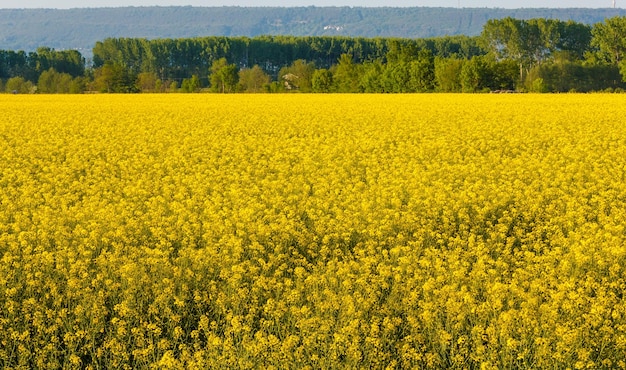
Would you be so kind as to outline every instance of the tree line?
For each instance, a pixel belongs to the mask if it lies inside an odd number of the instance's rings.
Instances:
[[[93,49],[93,59],[88,64],[78,51],[41,48],[31,53],[0,50],[0,89],[8,92],[73,93],[92,91],[115,93],[154,92],[196,92],[208,90],[221,93],[250,92],[362,92],[375,93],[518,91],[551,92],[620,90],[626,87],[626,17],[614,17],[591,26],[575,22],[540,18],[522,20],[510,18],[488,20],[479,37],[453,36],[422,39],[390,38],[267,36],[252,37],[205,37],[182,39],[109,38],[96,43]]]

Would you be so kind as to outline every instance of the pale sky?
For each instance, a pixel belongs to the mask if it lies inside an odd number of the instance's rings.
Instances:
[[[66,9],[70,8],[138,6],[182,6],[186,5],[197,6],[278,6],[286,7],[299,6],[355,6],[378,7],[382,6],[399,7],[413,7],[417,6],[432,7],[471,7],[506,8],[611,8],[613,0],[501,0],[497,1],[491,0],[420,0],[416,1],[396,0],[370,0],[366,1],[350,0],[63,0],[22,0],[18,1],[2,0],[0,4],[0,8],[55,8]],[[616,6],[622,8],[626,0],[616,0]]]

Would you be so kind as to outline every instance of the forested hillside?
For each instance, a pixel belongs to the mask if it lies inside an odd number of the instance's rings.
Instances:
[[[520,19],[544,18],[548,19],[571,20],[589,25],[617,15],[626,15],[625,9],[540,9],[434,8],[419,7],[405,8],[319,7],[280,8],[218,7],[126,7],[122,8],[92,8],[61,10],[43,9],[0,9],[0,49],[33,51],[42,46],[58,49],[76,49],[89,59],[94,43],[110,37],[150,38],[183,38],[207,36],[241,36],[254,37],[260,35],[381,37],[422,38],[449,35],[477,36],[488,20],[509,17]]]

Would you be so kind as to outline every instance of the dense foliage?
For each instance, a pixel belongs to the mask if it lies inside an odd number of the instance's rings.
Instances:
[[[160,92],[171,91],[194,92],[210,89],[215,92],[366,92],[373,93],[513,91],[557,92],[578,91],[583,92],[623,89],[626,76],[626,17],[614,17],[592,27],[581,23],[544,19],[521,20],[510,18],[489,20],[478,37],[452,36],[427,39],[269,36],[249,37],[208,37],[185,39],[165,39],[109,38],[95,43],[91,68],[85,69],[84,60],[77,51],[58,51],[43,47],[32,53],[0,51],[0,79],[6,82],[5,91],[21,92],[38,91],[43,93],[92,91],[109,92]]]
[[[201,368],[484,368],[626,368],[626,231],[626,138],[623,97],[616,95],[280,95],[0,96],[3,113],[0,130],[0,362],[4,368],[70,369]]]

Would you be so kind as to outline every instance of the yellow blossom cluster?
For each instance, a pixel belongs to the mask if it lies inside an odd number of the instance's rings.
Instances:
[[[626,108],[620,95],[206,95],[0,96],[0,366],[6,369],[265,368],[286,369],[351,368],[482,368],[626,368]]]

